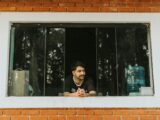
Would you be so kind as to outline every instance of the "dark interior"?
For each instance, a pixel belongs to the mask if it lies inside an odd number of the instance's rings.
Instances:
[[[66,34],[65,49],[66,53],[65,54],[65,76],[69,75],[71,74],[71,70],[70,67],[72,63],[78,60],[83,62],[86,66],[86,73],[96,81],[96,39],[95,28],[66,28]]]

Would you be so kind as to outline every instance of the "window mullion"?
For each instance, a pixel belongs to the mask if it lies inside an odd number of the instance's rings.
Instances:
[[[116,84],[117,88],[117,95],[119,95],[119,85],[118,72],[118,66],[119,68],[118,61],[118,55],[117,51],[118,53],[117,48],[118,50],[117,45],[117,28],[115,26],[115,49],[116,57],[115,55],[116,59],[116,76],[117,86]]]
[[[43,27],[44,33],[44,78],[43,76],[44,81],[43,88],[44,86],[43,92],[44,97],[46,93],[46,47],[47,33],[47,28],[45,27]]]

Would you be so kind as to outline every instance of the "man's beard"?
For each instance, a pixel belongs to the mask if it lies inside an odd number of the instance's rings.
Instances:
[[[86,76],[82,75],[78,77],[77,78],[77,79],[82,80],[84,80],[84,77]]]

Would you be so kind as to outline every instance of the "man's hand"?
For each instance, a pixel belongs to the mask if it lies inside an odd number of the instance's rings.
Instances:
[[[76,92],[78,96],[83,97],[87,96],[87,94],[84,89],[78,88],[77,92]]]
[[[86,93],[84,89],[78,88],[76,92],[72,93],[66,92],[65,91],[64,96],[70,96],[77,97],[81,97],[94,96],[96,95],[96,91],[91,91],[88,93]]]

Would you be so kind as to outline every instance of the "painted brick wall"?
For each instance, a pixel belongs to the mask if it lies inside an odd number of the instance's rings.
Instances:
[[[17,11],[26,12],[80,12],[160,12],[160,0],[0,0],[0,11],[13,12],[19,12]],[[93,109],[87,108],[82,109],[78,108],[72,109],[74,108],[70,108],[56,109],[57,108],[44,109],[38,108],[40,109],[14,109],[10,108],[12,109],[0,109],[0,120],[160,120],[160,108],[156,108],[136,109],[130,109],[118,108],[114,109],[108,108]]]
[[[34,11],[47,12],[45,11],[54,12],[159,12],[160,10],[160,0],[0,0],[0,11]]]
[[[71,108],[57,109],[42,109],[38,108],[40,109],[0,109],[0,120],[160,120],[160,109],[122,109],[124,108],[118,109],[96,109],[92,109],[86,108],[82,109],[74,108],[76,109]]]

